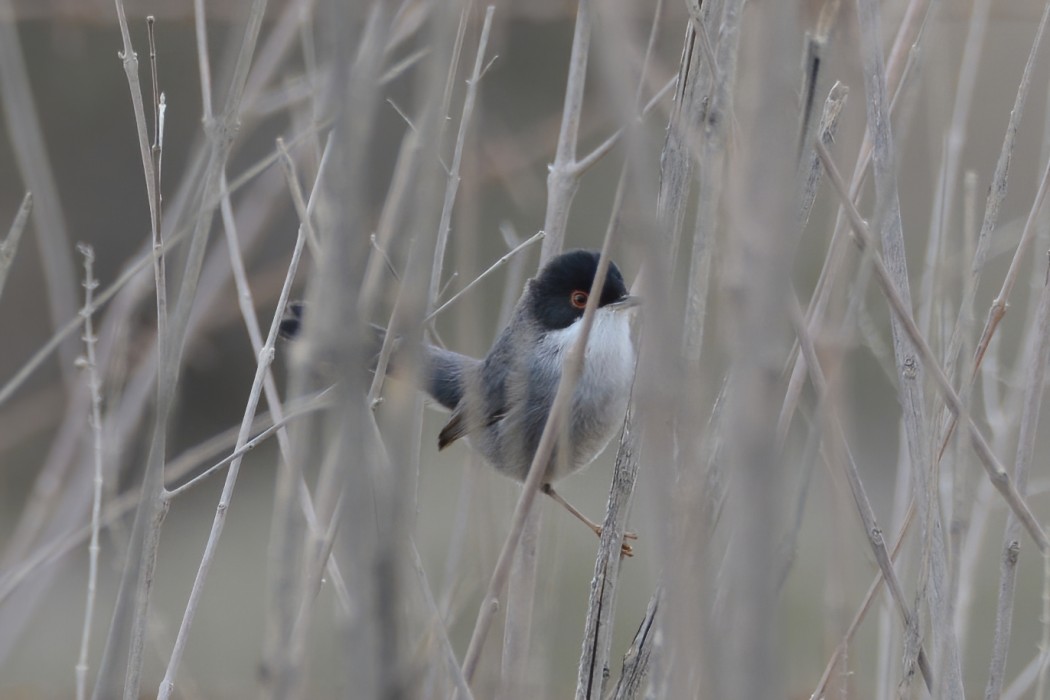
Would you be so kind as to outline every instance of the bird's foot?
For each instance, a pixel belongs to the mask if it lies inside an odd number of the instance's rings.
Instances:
[[[633,557],[633,547],[624,540],[621,544],[621,556]],[[625,532],[623,535],[623,539],[637,540],[638,538],[637,534],[632,532]],[[600,539],[602,535],[603,529],[600,525],[595,525],[593,529],[595,533]]]
[[[549,483],[541,486],[541,491],[549,496],[554,500],[565,508],[571,514],[586,525],[600,538],[603,530],[602,526],[590,519],[560,496]],[[621,554],[628,557],[633,556],[633,548],[626,542],[621,542]],[[622,537],[626,540],[634,540],[638,539],[637,533],[629,532],[625,532]]]

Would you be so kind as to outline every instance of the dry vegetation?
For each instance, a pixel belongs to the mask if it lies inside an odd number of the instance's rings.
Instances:
[[[0,695],[5,697],[541,698],[1026,698],[1050,694],[1050,547],[1046,437],[1039,434],[1050,342],[1050,115],[1044,35],[1050,2],[818,0],[581,0],[566,14],[560,4],[446,0],[169,2],[155,20],[146,2],[89,11],[0,0],[0,218],[0,363]],[[497,475],[461,445],[437,454],[437,417],[411,384],[371,372],[370,322],[393,329],[406,356],[423,340],[481,356],[537,264],[570,247],[603,248],[645,300],[637,328],[640,358],[623,434],[588,472],[565,482],[566,495],[605,520],[599,543],[540,494],[537,468],[522,487]],[[276,326],[290,297],[309,302],[302,340],[280,343]],[[583,357],[571,356],[559,396],[567,397]],[[638,532],[633,559],[619,556],[624,531]]]

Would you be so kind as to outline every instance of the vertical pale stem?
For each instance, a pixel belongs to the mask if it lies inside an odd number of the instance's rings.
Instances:
[[[759,698],[776,696],[782,687],[777,671],[777,597],[775,591],[775,540],[782,523],[780,498],[785,466],[775,448],[780,369],[788,353],[785,303],[790,289],[790,246],[798,221],[792,188],[784,186],[795,175],[795,124],[781,116],[797,104],[793,56],[800,39],[794,20],[800,7],[790,2],[777,2],[750,16],[740,50],[741,74],[750,78],[740,82],[734,99],[742,133],[753,135],[740,141],[738,157],[730,163],[727,185],[728,227],[733,233],[728,243],[725,279],[732,321],[726,348],[733,357],[727,406],[725,457],[733,479],[724,511],[732,534],[727,557],[720,575],[726,607],[715,623],[726,634],[712,661],[717,697]]]

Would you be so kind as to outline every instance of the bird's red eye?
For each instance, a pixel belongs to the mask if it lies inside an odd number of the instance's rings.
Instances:
[[[588,296],[587,292],[577,290],[572,293],[570,297],[570,302],[575,308],[582,309],[586,307]]]

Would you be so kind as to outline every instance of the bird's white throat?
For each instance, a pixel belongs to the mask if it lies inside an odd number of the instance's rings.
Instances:
[[[635,354],[630,331],[630,314],[623,311],[598,308],[588,339],[585,357],[584,379],[589,376],[601,377],[603,382],[629,382],[633,371]],[[583,329],[582,317],[566,328],[548,332],[542,342],[560,363],[564,359],[564,353],[572,348],[580,337]]]

